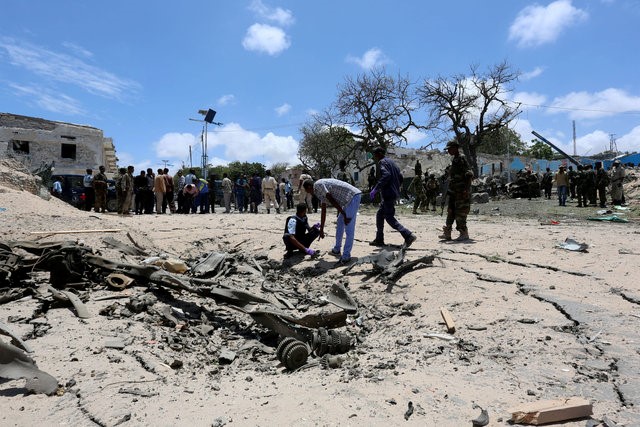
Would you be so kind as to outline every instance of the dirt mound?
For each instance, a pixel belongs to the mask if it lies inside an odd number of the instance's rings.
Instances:
[[[8,188],[27,191],[33,194],[39,194],[41,185],[41,178],[32,174],[23,164],[16,160],[11,158],[0,158],[0,186],[8,187]]]

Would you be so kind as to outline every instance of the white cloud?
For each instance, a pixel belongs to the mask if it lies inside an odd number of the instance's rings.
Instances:
[[[360,57],[356,57],[350,55],[346,58],[347,62],[354,63],[366,70],[367,70],[387,64],[389,61],[388,59],[380,49],[376,48],[372,48],[367,51]]]
[[[209,164],[214,165],[227,164],[232,161],[238,161],[261,162],[268,166],[278,162],[299,163],[297,156],[298,148],[298,142],[291,136],[279,136],[270,132],[263,136],[255,132],[246,130],[236,123],[230,123],[208,133],[207,137]],[[177,168],[189,159],[189,147],[192,146],[192,155],[194,166],[201,163],[202,149],[201,136],[188,133],[166,133],[154,144],[156,159],[168,160]]]
[[[538,66],[534,69],[528,72],[525,72],[519,76],[520,80],[525,81],[530,80],[541,75],[544,71],[543,67]]]
[[[236,103],[235,102],[235,96],[232,94],[227,94],[222,96],[217,100],[216,104],[220,106],[223,106]]]
[[[150,167],[155,170],[164,164],[160,163],[154,162],[148,159],[138,160],[134,160],[134,156],[127,152],[123,152],[117,151],[118,167],[126,167],[130,165],[134,166],[134,174],[137,175],[141,170],[145,170]]]
[[[277,8],[272,8],[267,6],[260,0],[255,0],[250,4],[249,9],[255,13],[261,18],[270,21],[275,22],[280,25],[285,26],[291,25],[294,21],[293,15],[291,11],[287,9]]]
[[[284,103],[284,104],[276,108],[275,109],[276,114],[280,117],[289,113],[291,109],[292,108],[290,104],[286,103]]]
[[[167,133],[162,136],[160,140],[154,143],[156,156],[161,159],[185,159],[189,157],[189,147],[200,146],[200,135],[196,136],[190,133]]]
[[[533,92],[515,92],[512,97],[512,101],[515,103],[522,104],[520,109],[526,110],[524,109],[535,108],[538,106],[543,105],[546,101],[546,96]]]
[[[640,126],[636,126],[628,133],[616,139],[616,145],[619,151],[624,151],[635,152],[640,151]]]
[[[622,90],[613,88],[609,88],[599,92],[589,93],[584,91],[580,92],[572,92],[562,97],[558,97],[554,99],[551,105],[556,108],[548,110],[551,113],[558,113],[567,112],[571,119],[592,119],[616,115],[617,114],[629,112],[640,112],[640,97],[630,95]]]
[[[93,53],[74,43],[70,42],[63,42],[62,45],[77,55],[89,58],[93,57]]]
[[[107,71],[86,63],[82,59],[69,55],[52,51],[24,42],[5,37],[0,39],[0,51],[4,50],[8,55],[10,64],[25,69],[37,75],[53,81],[71,84],[79,87],[92,94],[101,96],[106,98],[122,100],[132,93],[139,90],[139,84],[133,81],[121,78]]]
[[[428,136],[426,133],[414,128],[411,128],[405,132],[404,135],[407,139],[407,145],[413,147],[421,146],[426,145]]]
[[[291,136],[279,136],[270,132],[262,136],[255,132],[246,130],[236,123],[231,123],[224,126],[217,132],[210,132],[208,138],[208,144],[211,149],[222,149],[225,158],[229,161],[255,161],[264,163],[268,166],[278,162],[287,162],[291,164],[296,164],[300,162],[297,157],[298,147],[298,142]]]
[[[21,97],[28,97],[42,109],[53,112],[70,115],[84,115],[85,111],[79,101],[62,93],[40,87],[27,86],[10,83],[9,85],[13,90],[15,95]]]
[[[600,130],[597,130],[589,134],[576,138],[576,144],[577,154],[582,155],[593,155],[605,151],[609,149],[609,145],[610,135]],[[567,148],[569,154],[573,153],[573,144],[572,140]]]
[[[511,129],[520,135],[520,139],[524,142],[528,144],[535,137],[531,133],[532,130],[534,130],[529,120],[520,118],[517,118],[509,124],[509,128]]]
[[[249,27],[242,43],[243,47],[247,50],[261,52],[274,56],[289,48],[291,44],[290,40],[286,33],[280,28],[268,25],[256,23]]]
[[[588,18],[588,13],[573,6],[571,0],[558,0],[551,3],[547,7],[536,4],[528,6],[521,10],[509,29],[509,39],[517,42],[518,46],[525,47],[538,46],[555,41],[565,29]]]

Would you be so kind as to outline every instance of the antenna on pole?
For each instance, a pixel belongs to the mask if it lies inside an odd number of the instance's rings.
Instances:
[[[575,120],[573,120],[573,156],[577,156],[576,139],[576,127]]]
[[[617,145],[614,132],[608,135],[610,135],[610,151],[616,154],[616,155],[618,154]]]

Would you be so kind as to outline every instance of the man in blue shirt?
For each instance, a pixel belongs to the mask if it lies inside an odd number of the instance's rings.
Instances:
[[[369,244],[373,246],[384,246],[384,222],[386,221],[390,226],[401,234],[404,239],[407,248],[418,238],[412,232],[401,225],[395,217],[395,204],[400,195],[400,189],[402,181],[402,177],[399,169],[395,163],[385,156],[386,150],[381,147],[376,147],[373,152],[373,156],[380,168],[380,177],[370,193],[370,199],[374,200],[376,194],[380,192],[382,200],[376,215],[376,238]]]

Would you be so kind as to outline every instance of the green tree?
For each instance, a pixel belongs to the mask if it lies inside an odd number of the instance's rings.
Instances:
[[[300,130],[303,136],[299,145],[298,156],[304,168],[308,169],[314,177],[324,178],[331,177],[332,170],[336,168],[341,159],[348,159],[353,154],[356,143],[347,130],[339,127],[329,128],[325,127],[320,123],[314,121],[303,126]]]
[[[488,132],[485,136],[485,140],[482,145],[478,147],[478,152],[487,154],[502,155],[510,154],[511,155],[522,155],[527,150],[527,146],[518,133],[507,127],[502,127]]]
[[[209,169],[209,174],[216,175],[220,180],[225,172],[227,173],[230,179],[235,179],[235,177],[242,175],[252,176],[254,173],[258,173],[260,176],[264,176],[265,167],[262,163],[256,162],[251,163],[247,162],[233,161],[226,165],[215,166]]]
[[[533,139],[530,146],[525,150],[523,154],[529,157],[540,159],[552,160],[554,156],[554,153],[551,147],[547,144],[537,139]]]
[[[271,174],[274,178],[278,179],[279,178],[284,177],[285,172],[289,167],[288,163],[286,162],[278,162],[274,164],[273,164],[270,169],[271,170]]]

